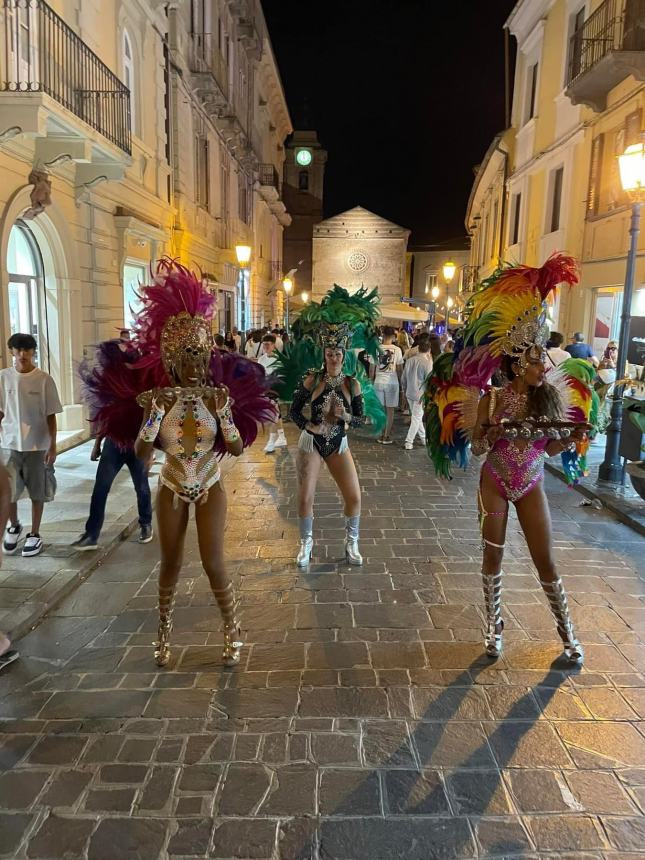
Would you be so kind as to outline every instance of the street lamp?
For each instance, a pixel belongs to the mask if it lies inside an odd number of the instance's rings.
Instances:
[[[437,300],[440,294],[440,289],[436,284],[430,291],[433,302],[432,312],[431,317],[431,328],[434,328],[437,306]]]
[[[283,288],[285,292],[286,305],[285,320],[285,328],[288,335],[289,332],[289,301],[290,295],[293,289],[293,280],[286,276],[283,280]]]
[[[303,304],[307,304],[309,300],[309,296],[307,292],[303,291],[301,294],[301,297]]]
[[[621,181],[623,188],[629,195],[632,202],[630,229],[630,245],[627,259],[616,371],[617,378],[621,379],[625,374],[629,344],[634,276],[640,226],[640,213],[645,187],[645,144],[641,143],[628,146],[623,155],[618,156]],[[598,479],[621,485],[624,481],[624,470],[620,454],[620,442],[623,414],[623,385],[616,385],[613,392],[610,422],[608,426],[604,460],[599,468]]]
[[[246,283],[245,270],[250,261],[252,250],[251,246],[242,244],[235,245],[235,251],[239,269],[238,276],[238,287],[240,299],[240,319],[241,335],[243,340],[242,347],[243,348],[246,335]]]
[[[450,283],[454,277],[457,267],[455,263],[451,261],[448,261],[442,266],[444,279],[448,283]]]

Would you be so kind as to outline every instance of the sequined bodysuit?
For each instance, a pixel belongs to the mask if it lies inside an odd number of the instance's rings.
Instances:
[[[313,446],[324,459],[332,454],[343,450],[346,446],[346,437],[345,422],[340,418],[331,423],[326,416],[333,412],[334,400],[342,402],[345,408],[352,416],[349,427],[359,427],[364,421],[363,397],[361,393],[355,394],[349,402],[341,384],[335,384],[325,373],[323,390],[313,399],[311,394],[319,385],[321,380],[318,376],[311,391],[304,386],[304,379],[299,385],[295,392],[289,414],[294,423],[304,431],[308,420],[302,413],[307,402],[311,397],[311,425],[324,425],[325,433],[320,435],[312,434]],[[346,381],[351,390],[351,379],[343,376],[342,381]]]
[[[498,439],[489,452],[482,468],[490,474],[505,499],[510,502],[516,502],[529,493],[543,477],[544,469],[545,450],[550,440],[546,439],[528,441],[505,439]],[[526,395],[516,393],[510,384],[500,391],[492,391],[489,415],[490,422],[496,424],[503,418],[520,421],[528,416]],[[498,412],[498,406],[501,402],[502,408]]]
[[[171,490],[178,498],[187,503],[206,500],[210,488],[219,481],[221,475],[217,456],[213,448],[218,432],[218,423],[216,418],[208,409],[200,396],[190,395],[180,395],[172,407],[162,420],[158,438],[160,446],[167,457],[160,473],[160,482]]]

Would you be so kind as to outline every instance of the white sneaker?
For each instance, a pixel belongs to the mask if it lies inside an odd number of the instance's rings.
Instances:
[[[279,431],[277,437],[274,447],[276,448],[287,447],[288,443],[285,436],[284,431]]]
[[[406,441],[404,444],[404,449],[408,451],[413,450],[413,443],[411,442]]]
[[[26,538],[23,546],[22,553],[22,557],[31,557],[40,554],[43,548],[43,542],[40,536],[33,533],[29,533]]]
[[[6,530],[3,545],[4,553],[7,555],[12,555],[16,552],[22,531],[22,525],[19,523],[14,526],[9,525]]]
[[[263,450],[266,453],[271,453],[275,451],[277,438],[275,433],[270,433],[268,441]]]

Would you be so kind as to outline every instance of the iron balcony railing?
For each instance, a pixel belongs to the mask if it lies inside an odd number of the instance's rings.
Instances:
[[[571,36],[569,46],[568,86],[588,71],[613,51],[645,51],[645,30],[642,23],[645,18],[645,0],[605,0],[583,23]]]
[[[3,0],[5,37],[0,87],[2,91],[20,94],[43,92],[50,96],[126,153],[131,153],[130,91],[114,74],[43,0]]]
[[[262,163],[259,167],[259,181],[262,186],[271,186],[275,188],[279,191],[280,189],[280,180],[278,172],[274,165],[270,163]]]
[[[479,281],[479,266],[467,265],[463,267],[461,288],[463,292],[472,292]]]

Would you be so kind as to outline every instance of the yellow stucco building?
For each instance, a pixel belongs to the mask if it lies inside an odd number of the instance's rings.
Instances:
[[[642,139],[645,96],[645,1],[637,0],[519,0],[505,25],[518,44],[510,127],[495,138],[478,171],[468,207],[466,224],[472,239],[471,262],[486,277],[500,258],[540,265],[553,250],[568,251],[582,262],[582,276],[580,286],[561,295],[553,309],[553,326],[567,337],[580,330],[599,352],[618,333],[629,234],[630,204],[621,188],[616,156]],[[641,232],[632,315],[645,317],[645,235]]]

